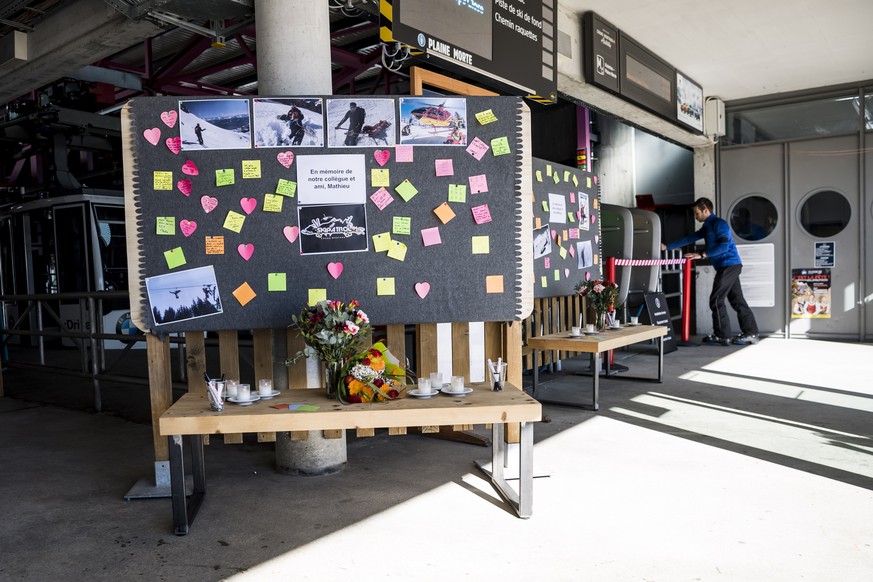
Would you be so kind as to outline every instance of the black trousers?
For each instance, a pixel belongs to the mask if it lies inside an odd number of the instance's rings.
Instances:
[[[713,322],[713,334],[720,338],[731,338],[731,326],[724,299],[727,299],[731,307],[736,311],[742,334],[747,335],[758,335],[758,329],[755,318],[744,297],[740,281],[740,276],[742,269],[742,265],[731,265],[716,270],[713,286],[709,301]]]

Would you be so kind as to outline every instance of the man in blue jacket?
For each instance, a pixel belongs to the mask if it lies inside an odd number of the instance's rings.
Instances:
[[[754,315],[744,298],[740,280],[742,264],[728,223],[714,214],[712,201],[707,198],[700,198],[694,202],[694,218],[704,225],[693,234],[668,244],[661,244],[661,250],[673,249],[691,244],[702,238],[705,242],[705,251],[701,253],[687,253],[683,256],[689,259],[709,259],[716,272],[709,300],[713,323],[713,333],[702,339],[704,343],[716,345],[746,345],[759,343],[758,329]],[[732,338],[729,318],[725,303],[725,297],[736,312],[741,330],[740,334]]]

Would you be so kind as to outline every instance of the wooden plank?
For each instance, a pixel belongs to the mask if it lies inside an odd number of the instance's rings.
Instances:
[[[478,86],[463,82],[459,80],[415,66],[410,67],[410,95],[423,95],[423,90],[425,85],[432,86],[447,91],[451,94],[460,95],[485,96],[496,96],[498,94]]]
[[[272,329],[258,329],[253,331],[253,355],[254,381],[252,387],[253,392],[258,390],[260,379],[273,379],[273,370]],[[258,433],[257,438],[258,442],[276,442],[276,436],[274,432],[267,432],[265,433]]]
[[[419,378],[426,377],[432,372],[438,371],[438,353],[437,328],[436,324],[420,324],[416,326],[416,343],[417,365],[416,373]]]
[[[220,369],[227,379],[235,379],[242,381],[240,377],[238,334],[236,330],[224,330],[218,332],[219,340],[219,357]],[[243,443],[243,434],[226,434],[224,437],[224,444],[239,444]]]
[[[168,461],[169,457],[169,447],[166,436],[162,436],[159,430],[159,419],[170,407],[172,403],[172,380],[170,354],[170,347],[168,338],[161,339],[151,333],[146,333],[148,368],[153,437],[156,462]]]
[[[186,368],[188,392],[197,393],[206,393],[207,388],[204,376],[206,372],[205,338],[203,332],[185,332]],[[210,445],[209,435],[204,435],[202,441],[204,445]]]
[[[428,426],[421,426],[419,431],[423,434],[432,433],[439,433],[440,429],[439,425],[430,425]]]
[[[344,432],[342,429],[328,429],[328,430],[322,430],[323,438],[328,439],[338,439],[342,437]]]
[[[451,323],[452,333],[452,375],[464,375],[464,380],[466,386],[470,381],[470,355],[469,326],[469,322],[455,322]]]
[[[302,358],[294,364],[288,367],[288,385],[290,389],[300,389],[307,388],[306,367],[305,359]],[[288,357],[292,357],[305,348],[305,343],[303,339],[295,328],[287,328],[287,345]]]
[[[392,436],[395,435],[403,435],[407,434],[407,427],[388,427],[388,434]]]
[[[507,390],[515,388],[523,393],[523,371],[520,364],[521,360],[521,327],[520,322],[509,322],[504,325],[504,360],[509,364],[507,372],[507,382],[510,386],[505,389]],[[504,438],[506,443],[520,443],[520,425],[517,423],[508,423],[505,428]]]
[[[667,328],[663,326],[642,325],[638,326],[628,326],[615,330],[610,329],[594,335],[577,338],[571,338],[564,334],[551,334],[531,339],[529,343],[538,349],[551,350],[562,349],[585,353],[600,353],[617,349],[636,343],[660,337],[666,334]]]
[[[370,437],[374,436],[375,432],[375,428],[357,428],[356,431],[356,437]]]
[[[293,441],[297,441],[308,440],[309,436],[309,431],[290,431],[290,439]]]

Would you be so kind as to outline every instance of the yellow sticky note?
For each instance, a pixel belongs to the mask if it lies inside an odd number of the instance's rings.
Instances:
[[[444,225],[445,224],[452,220],[456,215],[447,202],[441,203],[441,205],[434,209],[434,212]]]
[[[574,221],[575,223],[575,213],[573,212],[568,212],[567,215],[568,213],[569,222],[573,223]]]
[[[591,178],[590,177],[586,177],[586,183],[588,188],[591,188],[592,186]]]
[[[394,234],[409,235],[411,232],[411,218],[402,216],[394,216],[392,222],[392,233]]]
[[[261,178],[261,164],[260,160],[242,160],[242,178],[246,179]]]
[[[536,179],[538,182],[542,182],[543,181],[542,172],[541,170],[536,170],[535,175],[536,175]]]
[[[395,187],[396,192],[400,195],[403,200],[407,202],[418,193],[418,191],[407,178],[402,183]]]
[[[566,183],[567,182],[570,180],[570,172],[567,170],[565,170],[563,179]]]
[[[153,174],[153,186],[154,190],[173,190],[173,173],[165,171],[155,171]]]
[[[547,164],[546,167],[546,175],[549,177],[551,177],[553,172],[552,170],[552,166],[551,164]]]
[[[507,136],[502,136],[491,140],[491,145],[492,153],[496,158],[496,156],[505,155],[511,153],[511,151],[508,140]]]
[[[572,179],[575,187],[578,187],[578,179],[576,175],[573,175]]]
[[[558,185],[560,181],[560,177],[558,172],[554,172],[552,175],[554,183]]]
[[[561,280],[560,273],[560,269],[555,269],[554,272],[554,279],[555,281],[559,281]]]
[[[164,252],[165,259],[169,268],[172,269],[186,264],[186,260],[181,246],[168,250]]]
[[[297,184],[296,182],[284,179],[279,179],[278,184],[275,191],[278,194],[285,196],[294,197],[296,193]]]
[[[268,273],[268,291],[287,291],[287,274],[283,272],[281,273]]]
[[[231,185],[235,183],[235,178],[234,169],[230,168],[231,169],[221,169],[215,170],[216,182],[216,186],[220,186]]]
[[[325,301],[327,298],[327,290],[323,288],[312,288],[308,290],[308,305],[312,306],[316,304],[321,301]]]
[[[486,293],[504,293],[504,275],[487,275],[486,278]]]
[[[566,257],[568,253],[565,247],[561,246],[560,249],[559,253],[562,259],[566,258]]]
[[[246,216],[234,211],[229,211],[226,217],[224,222],[223,227],[227,229],[235,232],[240,233],[244,223]]]
[[[466,198],[467,188],[465,184],[450,184],[448,191],[448,201],[451,202],[466,203]]]
[[[268,212],[281,212],[282,210],[284,197],[280,195],[276,194],[265,194],[264,199],[263,207],[263,211]]]
[[[205,236],[205,254],[210,255],[224,255],[224,236]]]
[[[497,121],[497,118],[491,109],[486,110],[481,112],[476,113],[475,116],[477,120],[481,125],[485,125]]]
[[[540,217],[536,217],[535,220],[535,228],[537,228],[538,229],[542,227],[542,220]]]
[[[377,279],[377,295],[382,296],[391,296],[395,295],[395,279],[392,277],[381,277]]]
[[[245,282],[233,291],[232,293],[236,299],[237,299],[241,306],[244,306],[257,296],[256,294],[249,284]]]
[[[546,276],[542,276],[541,279],[541,287],[546,288],[547,288],[548,284],[548,280]]]
[[[175,217],[156,217],[156,235],[175,235]]]
[[[549,212],[549,206],[547,201],[543,199],[542,204],[542,208],[544,212]]]
[[[392,240],[387,255],[389,257],[400,261],[404,261],[407,251],[407,245],[401,242],[396,240]]]
[[[373,235],[374,249],[377,252],[382,252],[387,251],[390,247],[392,240],[389,232],[382,233]]]
[[[472,236],[472,254],[490,254],[490,241],[489,236],[485,235],[481,236]]]
[[[390,174],[389,169],[385,168],[375,168],[371,170],[371,186],[376,187],[390,187]]]

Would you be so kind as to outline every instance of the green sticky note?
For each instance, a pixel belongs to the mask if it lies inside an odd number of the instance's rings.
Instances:
[[[560,281],[560,271],[559,269],[555,269],[554,272],[554,280],[556,281]]]
[[[156,235],[175,235],[175,217],[156,217]]]
[[[541,287],[545,288],[549,285],[548,284],[547,276],[542,276],[541,279]]]
[[[297,187],[297,183],[293,181],[283,179],[279,179],[278,184],[276,188],[276,193],[284,196],[293,197],[295,196]]]
[[[383,252],[389,250],[392,240],[389,232],[386,232],[374,235],[373,236],[374,250],[377,252]]]
[[[312,288],[308,290],[308,305],[312,306],[321,301],[327,300],[327,290],[323,288]]]
[[[261,177],[261,164],[260,160],[242,160],[242,179],[252,179]]]
[[[411,235],[411,217],[395,216],[394,215],[392,223],[392,234]]]
[[[570,172],[567,170],[565,170],[564,173],[564,178],[563,178],[565,182],[568,182],[570,178]]]
[[[568,253],[565,247],[562,246],[558,248],[560,249],[559,253],[562,259],[566,257]]]
[[[286,273],[268,273],[268,291],[287,291],[287,278]]]
[[[554,172],[552,175],[554,183],[557,184],[559,184],[560,180],[559,174],[558,172]]]
[[[586,182],[587,188],[591,188],[592,186],[592,182],[590,177],[586,177]]]
[[[542,204],[542,208],[544,212],[549,212],[549,206],[547,201],[543,199]]]
[[[305,405],[300,405],[294,410],[305,412],[313,412],[319,410],[320,407],[315,405],[309,405],[303,404]]]
[[[472,254],[490,254],[490,241],[489,236],[485,235],[481,236],[472,236]]]
[[[168,266],[168,268],[172,269],[186,264],[186,260],[183,251],[181,247],[176,247],[176,248],[165,251],[164,256]]]
[[[552,166],[551,164],[547,164],[546,167],[546,175],[550,177],[551,177],[553,172],[552,170]]]
[[[384,295],[395,295],[395,279],[392,277],[381,277],[377,279],[377,295],[383,296]]]
[[[491,147],[493,155],[496,156],[505,155],[511,153],[511,151],[507,136],[491,139]]]
[[[221,169],[215,170],[216,182],[216,186],[220,186],[231,185],[235,183],[234,169],[230,168],[231,169]]]
[[[280,195],[274,194],[265,194],[263,207],[263,211],[268,212],[281,212],[282,210],[284,197]]]
[[[567,215],[568,213],[569,222],[573,223],[574,221],[575,223],[575,214],[572,212],[568,212]]]
[[[227,229],[235,232],[240,233],[244,223],[246,216],[234,211],[229,211],[226,216],[223,227]]]
[[[573,180],[574,186],[578,187],[578,179],[576,175],[573,175]]]
[[[542,172],[541,170],[536,170],[535,175],[536,173],[536,179],[538,182],[542,182],[543,181]]]
[[[466,201],[467,188],[465,184],[450,184],[448,191],[448,201],[451,202],[465,203]]]
[[[392,240],[390,247],[388,251],[387,256],[395,260],[404,261],[407,251],[407,245],[401,242],[396,240]]]
[[[162,171],[155,171],[153,175],[153,186],[154,190],[173,190],[173,176],[172,172]]]
[[[407,178],[402,183],[395,187],[396,192],[400,195],[403,200],[407,202],[419,192],[411,183]]]
[[[376,187],[390,187],[390,176],[389,169],[385,168],[375,168],[371,170],[371,186]]]

